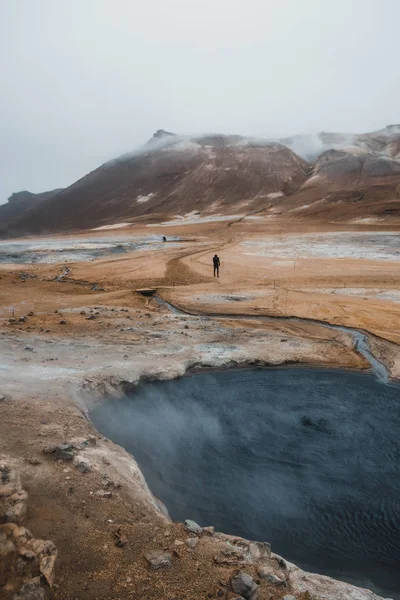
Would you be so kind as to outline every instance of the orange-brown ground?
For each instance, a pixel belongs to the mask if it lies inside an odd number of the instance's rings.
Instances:
[[[229,225],[225,222],[152,229],[151,233],[180,236],[185,241],[122,256],[70,264],[71,274],[62,282],[53,281],[61,265],[3,265],[0,271],[0,394],[7,396],[0,404],[0,454],[13,457],[29,495],[26,525],[36,537],[53,540],[58,549],[56,587],[47,593],[56,600],[133,599],[156,599],[235,598],[227,583],[237,567],[218,564],[213,558],[226,547],[226,539],[203,535],[195,551],[175,543],[189,537],[180,524],[171,524],[152,502],[135,464],[123,451],[97,434],[81,413],[102,395],[121,389],[121,382],[135,381],[144,374],[169,378],[184,373],[187,367],[295,363],[367,370],[367,361],[359,354],[350,335],[305,321],[251,319],[255,316],[298,317],[358,328],[370,333],[370,345],[376,356],[385,362],[393,377],[400,377],[400,276],[396,261],[382,259],[253,255],[244,243],[279,238],[290,254],[290,235],[301,235],[299,225],[243,221]],[[94,468],[88,473],[80,473],[73,465],[57,461],[42,452],[46,445],[87,438],[90,433],[97,436],[96,448],[82,450]],[[157,287],[159,296],[190,313],[216,315],[207,321],[173,314],[155,301],[134,293],[140,287]],[[143,555],[154,548],[167,549],[174,557],[171,569],[151,572]],[[280,598],[292,591],[298,599],[309,597],[290,585],[281,590],[262,580],[259,598]],[[104,476],[118,480],[110,498],[99,497],[95,492],[104,488]],[[212,277],[211,257],[218,252],[222,262],[220,279]],[[116,548],[114,530],[120,525],[129,542],[122,548]],[[218,315],[249,315],[247,320],[219,319]],[[325,584],[318,590],[309,583],[313,598],[321,598]],[[258,579],[255,564],[247,564],[244,570]],[[149,228],[129,228],[132,235],[148,233]],[[94,282],[106,291],[91,291]],[[327,598],[341,598],[335,590]],[[21,272],[32,276],[21,280]],[[212,347],[223,351],[213,355]],[[81,236],[96,236],[93,231]]]

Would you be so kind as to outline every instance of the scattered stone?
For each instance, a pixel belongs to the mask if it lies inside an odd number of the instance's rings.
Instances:
[[[243,571],[241,569],[231,580],[231,586],[233,591],[241,596],[246,600],[256,600],[258,597],[258,587],[252,577]]]
[[[216,564],[227,566],[240,566],[246,564],[245,558],[243,552],[238,549],[228,549],[223,551],[218,555],[214,556],[213,559]]]
[[[40,584],[40,578],[34,578],[36,579],[26,583],[21,587],[19,592],[14,595],[13,600],[45,600],[45,593],[44,589]]]
[[[86,320],[92,320],[96,319],[95,315],[94,314],[90,314],[87,318],[86,316]]]
[[[59,445],[49,445],[43,448],[43,453],[48,454],[54,453],[57,459],[66,460],[72,460],[74,457],[73,445],[69,444],[63,444]]]
[[[191,520],[185,520],[185,529],[191,533],[195,534],[197,535],[202,533],[202,527],[199,526],[195,521]]]
[[[189,329],[189,326],[187,325],[184,326],[185,329]]]
[[[15,323],[18,321],[14,318],[9,318],[8,321],[10,323]]]
[[[254,561],[263,561],[266,559],[271,557],[271,545],[266,542],[251,542],[249,545],[249,553]]]
[[[64,325],[67,323],[66,320],[63,319],[59,321],[59,324]]]
[[[81,312],[80,310],[80,315],[85,315],[86,314],[84,310],[82,310]]]
[[[286,585],[285,581],[266,568],[265,567],[261,567],[258,571],[259,576],[267,581],[273,585],[278,586],[276,587],[281,587]]]
[[[105,498],[111,498],[112,496],[112,492],[110,491],[104,490],[100,489],[102,490],[98,490],[95,492],[98,497]]]
[[[194,550],[198,544],[199,542],[199,538],[189,538],[186,540],[186,544],[188,548]]]
[[[279,566],[283,569],[287,569],[287,565],[285,560],[281,557],[277,556],[275,558]]]
[[[24,316],[20,316],[22,317],[19,317],[18,321],[21,322],[26,322],[26,317]]]
[[[206,526],[208,527],[203,527],[202,530],[205,533],[212,536],[214,535],[214,526]]]
[[[91,469],[90,464],[85,461],[80,461],[76,463],[76,467],[80,472],[85,473],[86,473],[92,470]]]
[[[116,533],[115,531],[115,535],[117,538],[115,545],[118,547],[123,547],[127,544],[128,540],[125,534],[124,535],[120,529],[118,529]]]
[[[27,458],[25,459],[27,463],[33,466],[36,466],[42,463],[41,462],[39,459],[33,458]]]
[[[145,555],[145,558],[150,565],[151,569],[155,570],[167,568],[171,567],[171,562],[172,558],[170,554],[161,550],[155,550]]]
[[[29,311],[28,314],[29,318],[30,317],[34,316],[34,312],[33,311]]]
[[[55,455],[57,459],[66,460],[73,460],[74,456],[73,446],[70,444],[61,444],[56,447],[55,451]]]
[[[184,542],[180,540],[175,540],[174,543],[175,546],[183,546],[184,544]]]
[[[30,351],[33,352],[33,350],[34,350],[32,346],[27,346],[23,349],[26,351]]]

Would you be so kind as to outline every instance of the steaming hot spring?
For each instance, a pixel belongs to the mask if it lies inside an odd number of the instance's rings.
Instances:
[[[135,455],[153,493],[165,503],[172,518],[180,521],[189,518],[227,533],[272,543],[274,551],[305,569],[336,577],[399,599],[400,523],[400,408],[398,387],[382,385],[373,376],[329,370],[280,368],[269,370],[244,370],[197,374],[170,381],[140,383],[131,395],[105,402],[93,410],[90,416],[96,428]]]

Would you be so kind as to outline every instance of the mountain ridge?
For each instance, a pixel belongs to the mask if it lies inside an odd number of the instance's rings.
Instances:
[[[14,210],[0,208],[0,235],[11,236],[26,233],[49,233],[92,228],[126,220],[130,222],[160,222],[195,211],[205,216],[235,214],[259,211],[267,213],[279,204],[279,213],[291,219],[392,219],[400,216],[400,125],[390,125],[378,131],[364,134],[349,134],[322,132],[316,135],[296,136],[274,140],[233,135],[211,134],[184,136],[160,129],[141,148],[105,163],[64,189],[38,194],[29,202],[30,192],[22,192],[11,196],[8,203]],[[17,203],[19,194],[25,194],[25,201]]]

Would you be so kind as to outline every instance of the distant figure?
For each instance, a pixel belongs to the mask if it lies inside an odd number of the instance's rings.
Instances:
[[[164,235],[162,239],[163,239],[163,242],[166,242],[167,240],[167,239]]]
[[[219,279],[219,274],[220,260],[216,253],[213,258],[214,278],[216,275]]]

